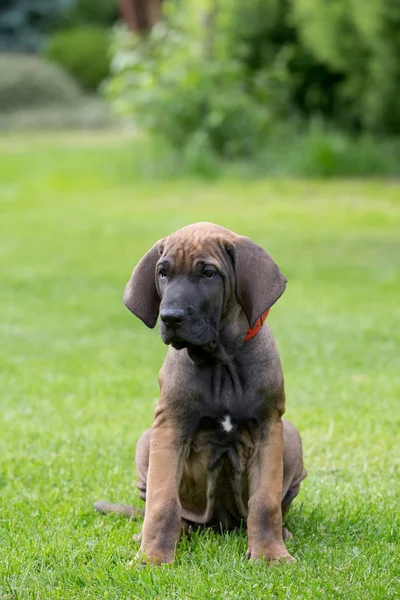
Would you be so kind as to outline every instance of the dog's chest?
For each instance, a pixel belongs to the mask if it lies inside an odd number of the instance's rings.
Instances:
[[[253,390],[246,379],[237,369],[228,368],[222,369],[210,378],[208,392],[204,396],[204,400],[198,408],[198,414],[193,414],[192,447],[196,452],[202,452],[206,458],[205,462],[207,469],[211,470],[221,465],[221,461],[228,461],[235,470],[242,471],[244,463],[251,453],[254,447],[254,442],[260,429],[262,396]]]
[[[258,437],[258,427],[252,422],[237,423],[227,414],[219,420],[214,420],[207,417],[202,418],[199,423],[192,441],[191,447],[194,452],[203,454],[204,458],[203,462],[207,469],[211,470],[222,461],[220,459],[227,459],[238,470],[242,470],[244,461],[254,452],[255,441]]]
[[[246,511],[247,470],[248,462],[256,450],[259,438],[263,416],[262,406],[265,402],[261,391],[257,391],[245,375],[237,369],[221,368],[207,378],[203,378],[204,385],[201,400],[186,413],[189,434],[187,438],[190,443],[190,450],[185,465],[181,489],[181,503],[188,511],[186,518],[202,523],[224,520],[228,521],[246,518]]]
[[[214,370],[203,381],[203,392],[194,412],[190,415],[194,419],[192,433],[201,426],[202,420],[207,420],[219,434],[229,438],[239,429],[251,425],[259,424],[263,419],[263,415],[265,411],[265,399],[260,382],[249,376],[246,370],[235,365],[227,365]]]

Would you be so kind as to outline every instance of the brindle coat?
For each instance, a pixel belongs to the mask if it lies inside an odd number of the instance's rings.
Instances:
[[[253,327],[260,316],[277,301],[285,289],[286,279],[268,254],[253,242],[222,227],[207,223],[198,223],[186,227],[154,245],[135,268],[125,290],[124,301],[127,307],[149,327],[154,327],[160,313],[162,340],[170,346],[159,376],[160,394],[152,427],[143,434],[137,446],[136,463],[140,496],[146,503],[140,555],[145,560],[158,564],[172,561],[183,526],[214,526],[232,528],[246,521],[248,534],[248,555],[250,559],[292,559],[283,542],[282,516],[299,490],[300,482],[307,475],[303,466],[300,436],[295,427],[281,417],[285,410],[284,380],[278,352],[270,327],[266,323],[255,337],[244,343],[247,330]],[[98,510],[116,510],[130,514],[132,509],[99,503]]]

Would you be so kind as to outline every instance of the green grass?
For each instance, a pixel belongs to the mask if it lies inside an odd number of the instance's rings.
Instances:
[[[400,597],[399,503],[400,345],[400,185],[376,181],[318,182],[273,180],[201,182],[194,180],[150,182],[131,175],[131,143],[111,134],[7,137],[0,140],[0,325],[1,329],[0,498],[0,598],[165,599],[387,599]],[[250,564],[245,560],[246,534],[203,533],[180,545],[175,563],[158,568],[128,568],[137,546],[130,540],[141,524],[95,514],[91,504],[100,498],[141,505],[135,488],[134,453],[139,434],[150,424],[158,391],[157,373],[166,351],[156,332],[148,330],[122,306],[122,291],[134,264],[155,240],[196,219],[214,221],[249,236],[267,248],[289,279],[287,291],[268,317],[280,349],[286,379],[287,415],[302,431],[308,476],[286,522],[295,536],[287,545],[298,561],[293,565],[270,566]]]

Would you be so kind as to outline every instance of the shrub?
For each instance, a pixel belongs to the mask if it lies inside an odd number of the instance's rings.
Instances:
[[[234,160],[251,157],[252,163],[261,165],[263,156],[268,158],[267,170],[271,173],[330,176],[341,175],[397,174],[398,145],[394,139],[387,144],[380,135],[400,133],[400,104],[397,100],[400,92],[400,38],[396,33],[400,26],[400,9],[393,0],[372,0],[367,6],[363,0],[295,0],[251,0],[247,3],[225,0],[207,4],[215,9],[204,10],[204,2],[164,0],[164,19],[147,35],[140,38],[120,29],[115,38],[111,77],[105,89],[117,113],[134,122],[142,129],[167,140],[182,156],[181,165],[212,174],[221,168],[220,157]],[[393,159],[389,148],[396,152]]]
[[[273,66],[277,55],[285,53],[287,76],[286,80],[287,90],[292,105],[296,107],[299,113],[306,117],[316,113],[328,118],[334,117],[337,101],[338,85],[342,79],[342,75],[317,58],[304,43],[293,24],[291,12],[291,0],[251,0],[247,2],[231,2],[231,15],[229,31],[230,49],[232,56],[236,57],[253,73]]]
[[[400,4],[395,0],[337,0],[330,2],[323,0],[297,0],[293,5],[293,15],[296,26],[304,42],[316,58],[343,75],[339,89],[342,106],[342,122],[367,130],[390,133],[400,133],[400,111],[398,99],[400,94],[400,38],[399,34],[400,22]]]
[[[139,38],[121,30],[116,37],[113,65],[113,75],[107,87],[107,93],[118,113],[137,122],[141,128],[164,138],[174,147],[183,151],[194,160],[208,152],[227,157],[253,156],[261,146],[277,118],[281,118],[287,114],[287,101],[284,82],[285,71],[283,62],[278,58],[268,70],[261,70],[253,77],[241,61],[229,55],[220,38],[216,38],[212,48],[207,47],[208,42],[186,24],[182,26],[185,17],[180,14],[180,22],[170,17],[168,21],[158,23],[145,38]]]
[[[59,103],[72,103],[82,95],[79,88],[74,80],[56,65],[50,63],[46,60],[36,56],[11,54],[9,55],[0,55],[0,112],[8,113],[20,109],[27,109]]]
[[[49,58],[63,67],[69,73],[86,89],[97,89],[100,84],[108,75],[110,62],[109,55],[109,32],[105,29],[95,26],[82,26],[66,30],[57,32],[52,35],[45,46],[44,54]]]

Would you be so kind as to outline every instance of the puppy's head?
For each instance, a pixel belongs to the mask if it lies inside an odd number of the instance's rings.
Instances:
[[[150,328],[154,328],[159,314],[161,323],[161,336],[164,342],[179,350],[185,347],[196,347],[211,353],[217,348],[222,323],[229,318],[234,307],[243,309],[251,328],[259,317],[278,299],[285,289],[286,279],[266,252],[248,238],[238,236],[225,228],[207,223],[198,223],[183,228],[167,238],[156,243],[141,260],[135,268],[125,289],[124,304]]]

